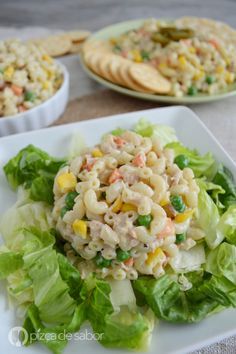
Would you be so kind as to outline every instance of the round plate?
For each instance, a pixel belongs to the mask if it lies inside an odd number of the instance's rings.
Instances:
[[[209,102],[215,101],[236,95],[236,83],[229,86],[228,90],[214,95],[199,94],[195,96],[187,96],[179,97],[163,95],[151,94],[142,93],[128,89],[118,85],[112,83],[102,78],[94,73],[88,68],[83,59],[81,54],[81,63],[84,70],[91,78],[103,85],[113,90],[123,94],[147,100],[161,102],[177,104],[193,104]],[[127,31],[140,27],[146,19],[140,19],[136,20],[123,22],[113,25],[106,27],[90,36],[87,41],[95,40],[106,40],[110,38],[116,37]]]

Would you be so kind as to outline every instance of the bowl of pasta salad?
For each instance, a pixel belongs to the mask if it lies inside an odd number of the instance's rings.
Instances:
[[[67,70],[64,66],[52,58],[41,48],[31,43],[22,42],[19,40],[13,39],[0,42],[0,134],[1,136],[40,128],[49,125],[63,113],[68,99],[69,79]]]
[[[67,343],[62,334],[75,337],[85,322],[89,323],[98,342],[105,347],[154,353],[173,352],[189,352],[215,335],[222,336],[230,331],[235,333],[235,304],[236,284],[235,274],[236,244],[236,208],[235,165],[202,125],[188,109],[174,107],[128,114],[113,118],[79,123],[80,133],[74,134],[76,125],[57,127],[17,136],[0,139],[0,147],[6,152],[1,171],[0,190],[4,197],[8,194],[6,181],[11,189],[17,191],[17,202],[12,206],[12,198],[6,198],[7,206],[1,206],[2,215],[0,226],[3,243],[0,249],[0,279],[6,279],[9,296],[21,317],[24,337],[21,343],[28,345],[38,342],[55,353],[62,353]],[[189,133],[183,136],[180,121],[195,130],[195,135],[201,134],[200,152],[194,148],[195,140]],[[87,342],[76,344],[75,350],[86,350],[92,354],[95,348]],[[97,134],[90,128],[101,121]],[[154,330],[155,320],[160,321],[160,326]],[[14,143],[14,151],[9,152],[8,146]],[[103,353],[103,347],[96,347],[97,353]],[[168,119],[171,126],[162,125]],[[88,139],[89,147],[84,142],[84,136]],[[173,344],[168,340],[172,332]],[[68,151],[68,139],[72,140]],[[152,120],[139,117],[145,115]],[[35,146],[31,144],[33,134]],[[3,311],[7,323],[7,314]]]

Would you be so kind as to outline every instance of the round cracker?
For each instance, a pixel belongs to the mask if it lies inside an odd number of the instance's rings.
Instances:
[[[105,42],[106,41],[96,40],[87,40],[89,41],[85,41],[82,45],[82,52],[85,53],[89,51],[100,51],[98,52],[104,51],[108,52],[111,51],[109,43]]]
[[[123,82],[123,86],[127,86],[126,87],[139,92],[148,93],[153,93],[154,91],[149,90],[151,89],[147,89],[135,82],[131,76],[129,72],[130,70],[130,66],[132,66],[132,62],[131,62],[127,60],[123,61],[119,67],[118,71],[121,78]]]
[[[71,30],[73,31],[66,32],[65,35],[68,36],[68,37],[71,41],[75,43],[79,43],[83,41],[88,37],[90,36],[91,32],[83,30]]]
[[[146,64],[136,63],[132,63],[129,67],[129,73],[135,83],[148,90],[158,93],[166,94],[170,91],[171,87],[171,83],[165,78],[154,68]]]
[[[92,71],[98,75],[103,77],[102,73],[99,67],[99,61],[102,60],[102,53],[97,53],[93,51],[89,51],[84,54],[84,60],[87,65]]]
[[[110,73],[110,74],[113,78],[113,79],[117,84],[122,86],[126,86],[119,72],[119,68],[121,64],[122,65],[123,61],[119,59],[124,59],[122,58],[117,56],[113,56],[113,57],[110,61],[108,65],[108,69]]]
[[[116,61],[116,56],[113,54],[106,54],[106,52],[98,63],[98,65],[103,77],[107,80],[112,82],[116,84],[120,84],[120,79],[117,80],[112,73],[110,69],[110,63],[114,62],[115,59]]]
[[[70,50],[71,44],[71,40],[68,38],[66,38],[62,35],[54,35],[56,36],[52,36],[40,39],[37,41],[36,41],[49,55],[54,57],[61,56],[68,53]]]
[[[81,51],[81,47],[82,47],[80,43],[72,43],[70,49],[69,54],[76,54],[80,52]]]

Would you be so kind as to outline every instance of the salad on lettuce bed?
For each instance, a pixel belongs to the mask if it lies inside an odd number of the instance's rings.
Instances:
[[[86,234],[83,228],[73,229],[73,225],[78,225],[78,220],[72,219],[70,228],[64,229],[66,222],[64,218],[70,216],[75,207],[76,201],[85,191],[77,192],[72,202],[65,204],[66,196],[73,191],[63,186],[64,190],[55,191],[58,176],[78,157],[86,155],[87,164],[95,149],[84,152],[84,144],[73,142],[73,148],[65,159],[57,159],[31,144],[24,148],[4,166],[4,171],[10,187],[17,192],[17,202],[1,217],[0,230],[5,244],[0,248],[0,279],[6,279],[9,298],[23,316],[23,326],[29,335],[25,345],[30,345],[37,341],[56,354],[62,353],[67,343],[67,338],[59,336],[60,333],[77,333],[83,324],[88,322],[96,334],[101,345],[111,348],[120,348],[132,350],[148,350],[155,320],[160,320],[176,323],[196,323],[210,315],[230,307],[236,307],[236,189],[232,174],[226,167],[217,163],[211,153],[202,156],[195,150],[188,149],[177,138],[172,128],[160,125],[155,125],[141,119],[134,128],[132,138],[142,139],[146,142],[159,142],[160,152],[172,151],[174,158],[171,167],[177,169],[182,176],[184,169],[192,170],[197,186],[197,205],[191,209],[183,195],[177,200],[169,188],[166,201],[158,202],[168,217],[168,222],[174,225],[182,218],[180,224],[188,223],[185,231],[167,236],[159,231],[156,235],[151,235],[152,243],[145,242],[151,249],[140,252],[146,267],[163,254],[164,263],[156,262],[154,271],[142,271],[135,257],[139,259],[136,251],[140,244],[133,242],[128,251],[118,240],[114,248],[115,259],[102,252],[108,247],[103,239],[103,248],[96,251],[96,256],[84,256],[84,249],[92,239],[88,232],[93,221],[107,224],[100,218],[88,213],[83,216],[79,225],[86,226]],[[127,203],[135,216],[133,224],[134,230],[151,231],[152,213],[140,216],[138,205],[121,201],[118,210],[116,200],[106,204],[115,216],[127,213]],[[107,202],[108,187],[113,183],[122,182],[122,188],[132,188],[135,183],[142,183],[154,189],[147,179],[126,182],[127,175],[122,175],[118,179],[107,184],[102,180],[100,187],[104,189],[97,192],[98,201]],[[129,140],[131,132],[118,128],[102,138],[103,144],[110,139],[117,149],[122,149]],[[136,165],[144,162],[146,167],[150,163],[146,151],[140,160],[141,151],[136,149],[136,155],[128,162],[119,160],[118,171],[123,165],[136,166],[139,172],[144,165]],[[195,227],[205,236],[197,237],[187,248],[188,232],[192,219]],[[96,147],[95,159],[104,158],[110,153],[102,145]],[[164,244],[166,236],[171,237],[178,256],[168,251]],[[59,210],[54,211],[58,198],[62,200]],[[166,165],[165,170],[158,174],[163,177],[170,166]],[[74,231],[71,240],[65,230]],[[74,240],[82,240],[77,250]],[[76,183],[81,186],[81,179],[77,176]],[[124,263],[132,258],[132,262]]]

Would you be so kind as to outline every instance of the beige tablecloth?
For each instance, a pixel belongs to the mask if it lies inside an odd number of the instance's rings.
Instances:
[[[131,111],[135,108],[140,109],[149,107],[149,103],[143,103],[134,99],[124,98],[118,94],[112,93],[107,90],[102,93],[94,94],[96,91],[103,89],[103,87],[91,81],[82,70],[79,64],[79,59],[76,54],[71,56],[66,56],[60,59],[66,66],[70,73],[70,100],[80,97],[79,103],[75,101],[71,103],[65,116],[62,117],[59,123],[67,122],[75,119],[74,114],[74,108],[78,106],[80,119],[88,119],[95,116],[97,111],[101,112],[101,97],[104,96],[104,106],[107,100],[114,100],[114,113]],[[213,133],[235,161],[236,159],[236,146],[235,142],[236,130],[236,97],[214,103],[199,105],[194,105],[190,106],[205,124]],[[20,37],[24,39],[46,35],[53,32],[48,29],[38,27],[26,28],[20,30],[13,28],[0,28],[0,39],[12,37]],[[236,354],[236,336],[234,336],[207,347],[198,350],[191,354]],[[89,112],[87,101],[93,106]],[[92,93],[93,96],[81,97]],[[107,115],[106,108],[103,114]],[[150,103],[150,107],[156,105]],[[59,31],[54,31],[54,33]],[[121,102],[123,102],[121,107]],[[125,111],[124,104],[126,108]]]

